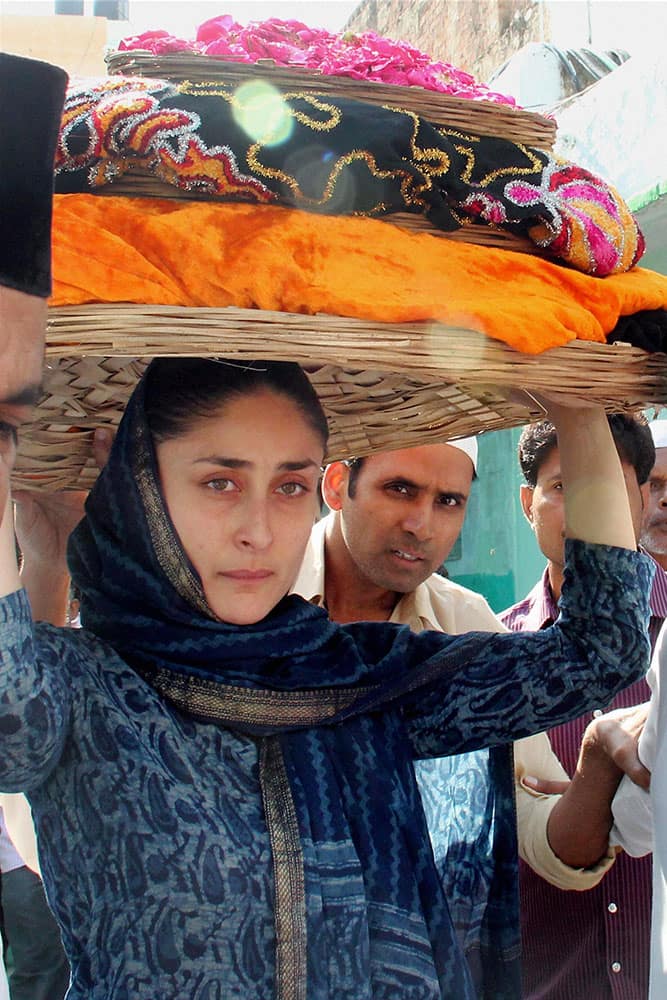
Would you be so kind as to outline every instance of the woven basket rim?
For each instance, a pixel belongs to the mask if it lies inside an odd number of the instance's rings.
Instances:
[[[382,324],[334,316],[278,313],[252,309],[97,304],[50,309],[46,351],[45,400],[22,435],[14,483],[26,489],[89,489],[97,473],[92,456],[92,430],[99,426],[114,427],[147,359],[156,356],[248,357],[297,361],[304,365],[319,394],[331,425],[329,460],[419,444],[435,443],[486,431],[516,426],[544,415],[532,393],[563,391],[614,410],[630,412],[667,403],[667,355],[650,354],[625,344],[604,345],[579,340],[532,357],[475,332],[430,323]]]
[[[234,77],[248,79],[264,74],[279,87],[297,87],[310,90],[314,93],[335,94],[382,104],[387,104],[414,111],[438,124],[447,124],[447,116],[453,113],[476,120],[475,125],[490,118],[497,122],[507,121],[513,130],[530,132],[530,144],[546,150],[553,149],[557,130],[556,120],[538,113],[488,100],[463,98],[413,85],[407,86],[321,73],[294,65],[286,66],[278,65],[272,60],[263,59],[252,63],[238,62],[220,57],[198,53],[174,53],[154,54],[146,49],[113,50],[105,58],[109,75],[154,75],[158,78],[186,80],[185,67],[197,73],[199,79],[210,74],[212,80]],[[479,134],[496,134],[481,128]],[[423,105],[429,112],[421,111]],[[470,130],[475,131],[471,123]]]

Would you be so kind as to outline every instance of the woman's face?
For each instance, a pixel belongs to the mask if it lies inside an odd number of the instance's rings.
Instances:
[[[201,418],[185,434],[157,445],[158,466],[163,495],[173,523],[185,551],[199,575],[208,604],[219,619],[234,624],[252,624],[264,618],[293,585],[318,508],[318,482],[323,456],[323,444],[294,401],[267,389],[225,403],[216,416]]]

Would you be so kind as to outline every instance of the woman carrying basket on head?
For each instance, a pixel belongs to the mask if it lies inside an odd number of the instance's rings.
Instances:
[[[538,634],[448,636],[381,623],[334,626],[322,611],[289,594],[317,511],[317,487],[328,431],[317,397],[299,366],[284,363],[162,360],[153,363],[130,401],[110,456],[70,544],[70,568],[81,598],[82,631],[33,624],[17,571],[9,505],[0,529],[0,789],[27,792],[35,816],[44,878],[72,968],[71,1000],[119,1000],[123,998],[381,1000],[473,997],[473,987],[437,878],[411,761],[506,742],[552,726],[609,697],[646,669],[647,560],[636,552],[622,475],[604,414],[594,409],[549,408],[559,431],[568,520],[568,569],[560,623]],[[10,454],[0,459],[0,476],[7,478]]]

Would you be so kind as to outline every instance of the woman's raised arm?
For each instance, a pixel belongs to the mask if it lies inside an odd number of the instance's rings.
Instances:
[[[557,625],[539,632],[450,639],[442,661],[456,657],[456,642],[462,645],[459,661],[443,682],[448,698],[442,699],[443,688],[436,684],[428,698],[420,698],[415,687],[414,702],[405,704],[417,756],[467,751],[486,745],[514,740],[552,727],[608,701],[624,687],[641,676],[648,666],[648,599],[652,570],[649,560],[637,552],[625,480],[603,409],[548,403],[548,416],[557,428],[565,503],[567,537],[565,577]],[[415,646],[433,644],[436,640],[423,634],[412,639]]]
[[[565,503],[566,536],[588,542],[636,550],[636,542],[624,478],[620,462],[604,410],[599,407],[568,406],[547,400],[548,414],[557,430]]]

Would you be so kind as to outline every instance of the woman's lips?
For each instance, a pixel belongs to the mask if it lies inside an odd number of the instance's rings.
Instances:
[[[273,571],[266,569],[259,569],[257,570],[241,570],[225,571],[219,574],[224,577],[239,581],[250,581],[261,580],[273,575]]]

